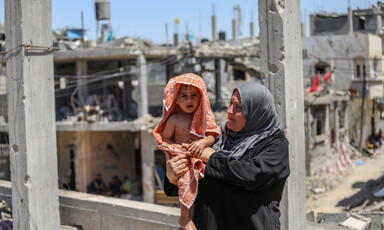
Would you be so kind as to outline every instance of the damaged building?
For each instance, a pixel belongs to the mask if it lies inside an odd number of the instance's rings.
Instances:
[[[270,12],[262,0],[260,6],[260,18],[270,23],[262,24],[260,38],[267,46],[260,47],[259,41],[251,34],[251,38],[237,39],[235,30],[232,41],[226,41],[222,35],[210,42],[204,41],[195,45],[188,41],[177,42],[173,45],[155,45],[148,41],[127,37],[116,39],[106,36],[94,43],[82,41],[82,46],[50,47],[50,36],[37,36],[30,39],[44,47],[36,52],[35,46],[23,44],[18,46],[16,39],[8,36],[7,47],[16,47],[28,52],[7,51],[15,53],[7,60],[9,115],[5,119],[11,134],[10,160],[22,167],[12,167],[12,192],[10,182],[0,181],[2,198],[13,204],[16,225],[36,223],[49,229],[55,228],[59,222],[95,229],[129,226],[153,229],[177,229],[178,210],[130,200],[122,200],[57,189],[56,181],[71,189],[83,192],[88,191],[88,185],[99,172],[107,183],[112,176],[128,176],[136,179],[142,188],[142,197],[136,198],[150,203],[155,203],[155,165],[162,162],[156,156],[152,130],[161,114],[161,95],[168,78],[187,72],[193,72],[202,76],[207,83],[218,124],[226,118],[222,110],[228,103],[234,87],[246,81],[259,81],[262,75],[271,85],[279,85],[279,92],[271,91],[277,101],[278,111],[290,142],[290,164],[298,166],[291,173],[282,201],[282,226],[294,229],[302,229],[305,224],[303,202],[305,182],[302,164],[303,146],[299,140],[304,139],[303,127],[303,115],[294,109],[303,110],[302,88],[298,90],[291,82],[302,82],[301,70],[297,75],[290,66],[301,66],[301,58],[298,8],[300,2],[289,2],[283,6],[276,2],[271,4],[278,12]],[[18,4],[11,1],[6,4],[6,12],[16,11],[22,13],[25,26],[19,27],[20,14],[7,15],[7,35],[11,34],[11,28],[18,32],[28,34],[22,37],[35,36],[34,30],[46,35],[51,33],[50,28],[51,14],[44,10],[51,2],[45,1],[38,5],[23,1]],[[53,74],[55,89],[38,89],[51,83]],[[37,23],[30,19],[34,16],[29,12],[42,14]],[[17,64],[25,65],[18,76],[15,72]],[[274,57],[287,55],[284,62]],[[30,81],[29,76],[36,76],[39,81]],[[96,0],[96,4],[104,4],[109,1]],[[32,62],[22,62],[27,55]],[[289,13],[298,17],[285,18]],[[14,90],[22,84],[22,91]],[[25,103],[17,103],[20,96]],[[272,67],[267,61],[277,62]],[[290,48],[283,51],[281,45]],[[19,119],[14,114],[28,119]],[[44,202],[50,205],[42,208]],[[69,39],[65,42],[78,42]],[[274,39],[267,40],[272,34]],[[56,115],[56,122],[52,118]]]
[[[251,55],[257,47],[258,43],[256,39],[249,39],[238,43],[237,47],[225,41],[220,42],[204,43],[198,47],[192,47],[188,41],[176,47],[155,46],[140,40],[126,37],[100,46],[77,50],[57,51],[54,56],[55,66],[56,94],[57,135],[59,166],[59,179],[62,178],[62,183],[71,184],[71,189],[86,192],[89,185],[99,172],[106,182],[116,174],[121,178],[127,176],[134,181],[140,181],[144,176],[143,166],[145,159],[142,155],[142,145],[149,146],[154,155],[156,147],[151,136],[145,140],[141,132],[151,132],[161,115],[162,105],[162,93],[166,83],[169,78],[185,72],[194,72],[200,75],[206,80],[213,104],[219,110],[228,104],[233,88],[245,81],[258,77],[258,66],[248,58],[258,59]],[[165,166],[162,152],[156,154],[157,162],[147,163]],[[147,91],[139,87],[144,77],[148,83]],[[141,97],[148,97],[148,104],[142,103]],[[153,178],[153,169],[148,175]],[[140,68],[145,68],[144,73]]]
[[[353,146],[362,151],[369,151],[373,148],[369,140],[372,133],[384,129],[381,103],[383,96],[383,82],[384,78],[382,70],[383,66],[383,32],[382,19],[384,15],[381,1],[370,9],[348,10],[348,14],[323,13],[311,15],[311,37],[303,37],[303,71],[307,92],[305,97],[306,111],[306,123],[307,173],[311,174],[320,172],[340,169],[339,156],[348,151],[353,151]],[[317,90],[313,90],[313,82],[318,74],[319,85]],[[352,153],[347,157],[354,157]]]
[[[112,39],[108,42],[103,39],[97,42],[83,41],[84,29],[67,28],[54,31],[54,46],[58,48],[54,53],[56,128],[58,163],[58,176],[60,187],[82,192],[88,192],[90,183],[94,180],[97,174],[101,174],[106,183],[111,181],[113,176],[117,176],[121,179],[126,176],[134,183],[136,195],[135,199],[155,203],[155,187],[162,186],[155,169],[158,165],[164,169],[165,164],[164,153],[158,151],[151,133],[161,116],[163,91],[168,80],[172,77],[189,72],[193,72],[203,77],[207,85],[212,105],[217,112],[216,118],[218,123],[225,120],[226,113],[221,110],[228,104],[234,88],[246,81],[255,81],[260,78],[259,59],[259,40],[253,37],[225,40],[225,33],[221,31],[219,39],[212,41],[202,41],[197,45],[193,45],[191,41],[176,41],[172,44],[154,45],[151,41],[136,39],[127,36],[119,39]],[[4,175],[0,175],[1,179],[10,180],[10,167],[3,167]],[[5,120],[1,124],[7,124],[7,111],[3,110]],[[4,75],[1,86],[6,86]],[[5,126],[3,135],[7,135],[7,126]],[[9,166],[9,161],[3,163]],[[5,154],[4,159],[9,157]],[[6,103],[2,104],[6,108]]]

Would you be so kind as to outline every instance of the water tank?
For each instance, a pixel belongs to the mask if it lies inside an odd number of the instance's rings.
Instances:
[[[107,0],[96,0],[95,4],[96,20],[109,20],[110,18],[110,2]]]
[[[225,31],[220,31],[219,34],[219,40],[226,40],[226,35]]]

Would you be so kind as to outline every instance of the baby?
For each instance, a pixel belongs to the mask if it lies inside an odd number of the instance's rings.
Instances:
[[[192,74],[184,74],[170,80],[164,92],[164,111],[163,118],[153,132],[160,149],[172,154],[178,154],[182,153],[195,156],[199,156],[205,148],[212,145],[220,133],[220,129],[216,124],[211,110],[205,83],[198,75]],[[205,166],[202,161],[194,157],[190,157],[188,166],[190,170],[178,180],[179,192],[179,199],[181,203],[181,216],[178,222],[183,229],[197,229],[192,221],[193,215],[193,204],[197,194],[197,190],[198,180],[202,177]],[[188,149],[182,147],[182,143],[190,143]]]

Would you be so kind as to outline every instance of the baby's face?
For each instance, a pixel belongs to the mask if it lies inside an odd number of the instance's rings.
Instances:
[[[181,86],[177,95],[176,99],[176,103],[181,109],[183,111],[186,113],[194,113],[197,108],[198,108],[200,101],[201,97],[200,90],[197,88],[193,86],[189,85],[181,85]]]

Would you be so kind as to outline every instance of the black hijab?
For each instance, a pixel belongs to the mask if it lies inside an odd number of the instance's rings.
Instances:
[[[261,141],[269,136],[278,135],[285,137],[283,126],[279,123],[274,102],[273,97],[266,87],[257,83],[246,83],[235,89],[239,92],[245,121],[245,126],[239,132],[235,132],[229,129],[226,122],[221,125],[221,135],[213,146],[216,151],[220,151],[229,156],[240,159],[247,150],[252,148],[258,144]]]

